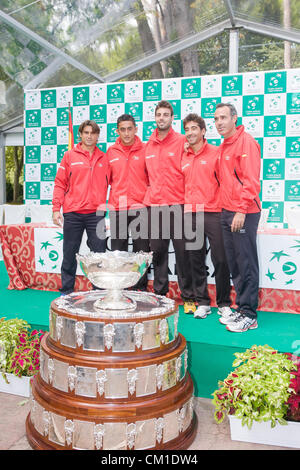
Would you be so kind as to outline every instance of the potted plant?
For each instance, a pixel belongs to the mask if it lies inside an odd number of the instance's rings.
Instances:
[[[36,330],[30,331],[30,326],[26,321],[19,319],[15,319],[5,320],[5,318],[0,318],[0,369],[1,373],[0,382],[0,391],[25,396],[30,396],[30,378],[38,372],[39,368],[40,342],[44,332]]]
[[[300,375],[299,358],[285,353],[280,353],[268,345],[262,346],[254,346],[242,353],[235,353],[236,358],[233,363],[234,370],[228,375],[224,381],[219,382],[219,389],[213,393],[213,402],[215,406],[215,418],[218,423],[222,422],[225,416],[229,416],[232,439],[266,444],[281,445],[300,448],[300,423],[296,422],[300,420]],[[296,426],[298,431],[289,429]]]

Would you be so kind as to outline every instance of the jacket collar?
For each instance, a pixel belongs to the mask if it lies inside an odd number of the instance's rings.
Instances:
[[[226,139],[224,139],[223,143],[227,145],[227,144],[231,144],[235,142],[241,135],[241,134],[245,132],[244,127],[245,126],[241,125],[236,128],[236,132],[230,137]]]

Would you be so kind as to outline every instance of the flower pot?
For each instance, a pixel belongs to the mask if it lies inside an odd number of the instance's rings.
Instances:
[[[5,373],[8,382],[7,384],[0,371],[0,392],[8,393],[25,397],[30,397],[31,392],[31,388],[30,381],[31,377],[18,377],[14,375],[9,373]]]
[[[289,421],[286,425],[277,424],[273,429],[270,422],[253,422],[251,429],[246,426],[242,426],[242,420],[233,416],[229,416],[231,435],[232,440],[262,444],[287,447],[300,449],[300,422]]]

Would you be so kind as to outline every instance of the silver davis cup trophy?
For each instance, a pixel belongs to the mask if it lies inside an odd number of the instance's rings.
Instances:
[[[94,286],[103,289],[107,291],[104,296],[100,298],[94,303],[94,308],[102,310],[126,310],[136,308],[136,302],[124,293],[124,289],[134,286],[145,273],[152,261],[152,253],[138,252],[113,251],[111,252],[99,253],[91,252],[85,255],[76,254],[77,260],[84,274]]]

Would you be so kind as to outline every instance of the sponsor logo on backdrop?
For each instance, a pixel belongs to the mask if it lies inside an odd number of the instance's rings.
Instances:
[[[53,90],[42,90],[41,93],[41,107],[42,109],[47,108],[56,108],[56,91],[55,89]]]

